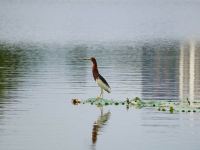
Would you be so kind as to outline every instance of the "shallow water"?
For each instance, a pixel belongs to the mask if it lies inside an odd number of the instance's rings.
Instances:
[[[80,60],[79,58],[91,56],[96,56],[101,74],[106,78],[112,89],[112,94],[103,94],[107,98],[125,100],[127,97],[132,98],[137,96],[143,99],[151,99],[164,100],[168,99],[176,100],[194,97],[198,100],[199,96],[199,85],[200,77],[198,74],[199,70],[199,46],[198,42],[162,41],[124,43],[68,44],[64,45],[26,44],[10,44],[2,43],[0,47],[1,66],[0,71],[1,84],[0,89],[0,142],[1,148],[5,150],[43,149],[133,149],[190,149],[194,150],[199,148],[199,141],[200,135],[198,131],[200,127],[199,113],[183,113],[171,114],[167,112],[159,112],[153,109],[136,109],[130,108],[128,111],[125,106],[109,106],[104,108],[103,116],[101,116],[100,110],[96,106],[86,105],[74,106],[70,103],[72,98],[78,98],[85,99],[91,97],[96,97],[100,92],[93,79],[91,73],[91,62]],[[192,60],[191,47],[195,42],[195,63]],[[193,73],[188,67],[194,65]]]

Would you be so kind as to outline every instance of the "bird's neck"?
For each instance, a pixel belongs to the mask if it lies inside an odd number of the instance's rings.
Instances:
[[[92,70],[94,79],[95,80],[98,78],[99,74],[98,70],[97,65],[98,64],[94,63],[93,64]]]

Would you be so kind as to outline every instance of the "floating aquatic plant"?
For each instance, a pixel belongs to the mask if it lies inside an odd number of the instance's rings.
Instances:
[[[86,100],[82,100],[82,101],[76,98],[77,99],[72,99],[72,103],[73,105],[86,104],[96,105],[96,106],[100,107],[112,105],[118,106],[116,105],[126,105],[124,106],[128,109],[132,107],[134,108],[138,108],[140,109],[146,107],[153,107],[157,109],[159,111],[169,111],[170,113],[177,112],[200,112],[200,108],[198,107],[192,107],[186,103],[181,102],[177,101],[171,101],[173,100],[167,101],[161,101],[155,100],[157,101],[149,100],[142,100],[138,97],[136,97],[132,99],[128,98],[125,100],[117,100],[98,98],[90,98]],[[196,102],[194,105],[200,104]]]
[[[173,114],[174,110],[173,105],[172,107],[171,105],[169,110],[171,114],[172,112]]]

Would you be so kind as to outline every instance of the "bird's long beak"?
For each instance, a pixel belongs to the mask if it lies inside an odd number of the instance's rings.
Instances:
[[[90,58],[80,58],[83,60],[90,60]]]

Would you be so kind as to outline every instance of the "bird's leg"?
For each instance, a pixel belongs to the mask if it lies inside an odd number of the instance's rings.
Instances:
[[[103,98],[103,89],[101,87],[101,91],[100,98]]]
[[[96,99],[103,98],[103,89],[101,87],[101,92],[99,96],[96,97],[98,98]]]

